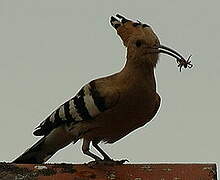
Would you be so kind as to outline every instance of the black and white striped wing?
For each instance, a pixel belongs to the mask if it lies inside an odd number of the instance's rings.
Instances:
[[[105,97],[102,97],[99,91],[97,90],[94,82],[91,82],[83,87],[76,95],[76,96],[72,98],[68,101],[63,104],[58,108],[45,120],[37,127],[33,134],[37,136],[47,135],[48,134],[55,128],[65,123],[76,123],[81,121],[94,119],[97,115],[103,112],[109,108],[105,101]]]

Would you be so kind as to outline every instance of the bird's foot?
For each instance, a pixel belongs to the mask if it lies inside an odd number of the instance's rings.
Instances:
[[[120,160],[107,159],[103,159],[105,160],[98,160],[92,161],[87,164],[88,166],[93,168],[94,166],[99,165],[110,165],[108,166],[120,165],[124,164],[126,162],[130,162],[126,159]]]

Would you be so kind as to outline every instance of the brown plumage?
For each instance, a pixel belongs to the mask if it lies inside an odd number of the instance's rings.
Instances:
[[[123,163],[125,161],[113,161],[98,145],[99,142],[113,143],[125,136],[134,130],[145,125],[154,117],[158,110],[160,105],[160,97],[156,90],[156,82],[154,73],[161,47],[159,40],[153,31],[148,25],[138,22],[134,22],[119,15],[116,16],[121,20],[111,17],[110,21],[112,25],[116,30],[127,50],[127,58],[126,63],[121,71],[113,75],[95,80],[85,85],[77,94],[77,95],[62,105],[55,111],[44,121],[38,126],[34,133],[36,136],[45,136],[13,162],[18,163],[43,163],[60,149],[73,142],[83,139],[83,145],[82,147],[83,153],[93,158],[97,162]],[[102,159],[89,151],[90,142],[92,142],[93,146],[101,153],[104,159]],[[182,59],[176,51],[172,50],[170,54],[176,58]]]

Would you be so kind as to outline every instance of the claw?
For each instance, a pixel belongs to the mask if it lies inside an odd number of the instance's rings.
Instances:
[[[129,162],[129,160],[125,159],[123,160],[118,161],[119,164],[124,164],[125,162]]]
[[[130,162],[126,159],[122,160],[102,160],[98,161],[100,160],[96,161],[92,161],[87,164],[89,167],[93,168],[98,165],[110,165],[108,166],[121,165],[125,163],[126,162]]]

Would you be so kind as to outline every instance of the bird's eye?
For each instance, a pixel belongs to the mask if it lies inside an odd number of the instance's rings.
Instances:
[[[136,46],[139,47],[140,47],[142,43],[140,42],[142,41],[138,40],[136,42]]]

